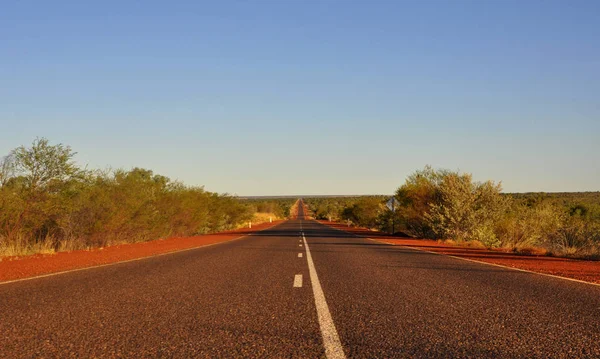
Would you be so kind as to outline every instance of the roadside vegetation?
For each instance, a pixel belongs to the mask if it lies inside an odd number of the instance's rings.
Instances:
[[[203,187],[189,186],[141,168],[99,171],[82,168],[75,163],[73,149],[61,144],[53,145],[43,138],[34,141],[29,147],[23,146],[15,149],[0,160],[0,257],[90,248],[170,237],[212,233],[294,216],[297,210],[295,198],[240,199],[234,196],[206,191]],[[348,222],[355,225],[390,232],[393,219],[397,231],[419,238],[434,239],[491,248],[503,248],[517,252],[600,259],[600,192],[580,193],[542,193],[504,194],[500,184],[492,181],[475,182],[470,174],[426,167],[409,176],[394,194],[400,205],[394,214],[385,207],[388,196],[322,197],[303,198],[312,218]]]
[[[154,173],[150,170],[140,168],[99,171],[79,167],[74,160],[75,152],[69,147],[61,144],[53,145],[45,138],[34,140],[31,146],[16,148],[0,160],[0,257],[90,248],[170,237],[203,234],[238,228],[252,221],[256,223],[286,217],[293,202],[259,200],[255,201],[241,200],[233,196],[206,191],[203,187],[189,186]]]
[[[304,201],[314,213],[316,218],[349,221],[356,225],[390,232],[392,215],[398,230],[414,237],[442,240],[455,243],[492,248],[502,248],[520,253],[541,254],[593,259],[600,259],[600,192],[580,193],[543,193],[503,194],[501,184],[492,181],[474,182],[471,174],[425,167],[409,176],[396,192],[395,197],[400,204],[394,214],[385,207],[385,202],[389,197],[370,196],[345,198],[308,198]]]
[[[253,214],[250,220],[252,224],[255,224],[290,218],[292,209],[297,200],[298,199],[286,198],[270,198],[268,199],[249,199],[241,200],[242,203],[246,205]],[[245,226],[246,222],[240,225]]]
[[[321,197],[309,197],[303,199],[309,210],[312,217],[319,220],[344,221],[350,220],[353,223],[360,226],[372,228],[378,228],[378,223],[373,222],[377,219],[383,209],[383,204],[386,199],[386,196],[359,196],[331,197],[323,196]]]

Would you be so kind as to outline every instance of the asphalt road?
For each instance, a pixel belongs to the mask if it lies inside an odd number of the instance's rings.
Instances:
[[[298,219],[232,242],[121,264],[0,285],[0,358],[132,358],[145,357],[186,358],[405,358],[600,358],[600,287],[486,265],[375,242],[341,232],[313,221]]]

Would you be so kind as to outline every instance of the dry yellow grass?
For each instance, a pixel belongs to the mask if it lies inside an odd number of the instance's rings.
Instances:
[[[55,247],[55,241],[51,238],[46,238],[45,240],[33,243],[30,243],[21,236],[17,236],[13,241],[7,242],[5,237],[0,238],[0,259],[3,257],[20,256],[34,254],[51,254],[56,252]]]
[[[476,248],[483,249],[487,248],[483,243],[477,240],[465,241],[458,241],[450,239],[446,239],[448,240],[439,240],[436,242],[443,244],[460,247]]]
[[[268,222],[271,220],[275,221],[275,220],[279,219],[275,214],[271,213],[255,213],[253,216],[252,221],[253,223],[258,224]]]
[[[251,220],[252,225],[257,225],[263,223],[267,223],[267,222],[279,220],[281,218],[277,217],[274,213],[254,213],[254,214]],[[237,228],[247,228],[249,224],[248,222],[239,225]]]

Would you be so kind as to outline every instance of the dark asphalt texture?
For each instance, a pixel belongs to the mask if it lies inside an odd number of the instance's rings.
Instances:
[[[313,221],[293,220],[242,239],[202,248],[143,260],[31,280],[0,285],[0,358],[309,358],[325,357],[306,259],[296,257],[306,249],[299,246],[301,222],[328,305],[347,358],[600,358],[600,287],[486,265],[375,242],[339,231]],[[292,288],[295,274],[303,274],[303,288]]]

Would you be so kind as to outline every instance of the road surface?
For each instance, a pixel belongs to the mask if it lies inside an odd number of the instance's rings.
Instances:
[[[140,357],[191,358],[463,358],[553,358],[600,357],[600,287],[496,267],[379,243],[356,237],[304,218],[302,208],[298,218],[236,241],[127,263],[0,285],[0,358],[136,358]]]

